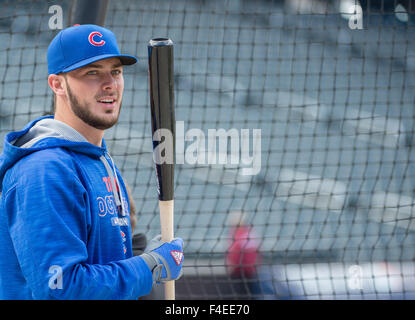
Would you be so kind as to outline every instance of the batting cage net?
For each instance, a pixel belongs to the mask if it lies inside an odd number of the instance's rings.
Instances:
[[[134,1],[109,1],[104,26],[115,32],[122,52],[138,57],[138,64],[125,69],[125,87],[122,110],[118,124],[106,132],[105,137],[109,149],[131,190],[135,202],[137,222],[134,234],[144,233],[148,240],[160,233],[160,226],[152,148],[148,85],[147,43],[153,37],[169,37],[174,41],[176,128],[175,208],[175,235],[184,239],[184,275],[176,284],[176,299],[415,299],[415,238],[414,207],[415,176],[414,103],[415,81],[414,2],[391,0],[377,1],[325,0],[214,0]],[[0,2],[0,152],[6,133],[21,128],[30,121],[51,111],[52,93],[47,84],[46,50],[50,41],[62,27],[69,26],[70,1],[4,1]]]

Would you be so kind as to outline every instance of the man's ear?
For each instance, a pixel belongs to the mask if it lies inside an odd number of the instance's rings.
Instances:
[[[62,75],[50,74],[48,77],[48,83],[49,87],[53,90],[56,96],[65,96],[66,94],[66,84]]]

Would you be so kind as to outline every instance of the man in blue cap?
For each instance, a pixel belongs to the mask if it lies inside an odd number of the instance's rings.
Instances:
[[[3,154],[0,155],[0,299],[136,299],[150,292],[154,282],[174,280],[180,277],[183,263],[183,255],[171,254],[184,251],[182,239],[178,238],[169,243],[162,242],[159,236],[152,240],[143,254],[133,257],[129,205],[126,187],[120,173],[108,151],[103,137],[105,130],[116,124],[120,113],[124,87],[123,66],[135,64],[137,59],[131,56],[120,54],[114,34],[110,30],[94,25],[79,25],[62,30],[51,42],[48,49],[48,83],[55,96],[54,116],[42,117],[33,121],[20,131],[9,133],[5,138]]]
[[[137,59],[132,56],[120,54],[114,34],[110,30],[93,25],[84,25],[71,27],[59,33],[50,44],[48,51],[48,82],[55,95],[55,120],[62,120],[73,127],[87,138],[91,136],[91,143],[100,146],[104,130],[110,128],[117,122],[120,111],[124,86],[123,72],[123,65],[131,65],[136,63]]]

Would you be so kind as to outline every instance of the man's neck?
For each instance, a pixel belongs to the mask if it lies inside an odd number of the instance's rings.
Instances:
[[[58,120],[68,125],[74,129],[87,139],[90,143],[99,147],[102,147],[102,141],[104,134],[104,130],[100,130],[90,126],[76,116],[72,114],[62,114],[56,110],[56,112],[53,119]]]

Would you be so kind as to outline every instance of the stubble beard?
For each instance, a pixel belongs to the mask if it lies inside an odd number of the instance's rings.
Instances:
[[[121,109],[122,104],[120,101],[120,106],[116,117],[112,119],[104,119],[99,117],[95,115],[91,112],[91,108],[89,103],[81,104],[78,99],[73,93],[67,83],[67,91],[71,109],[77,117],[90,126],[100,130],[105,130],[110,128],[115,125],[118,121]]]

